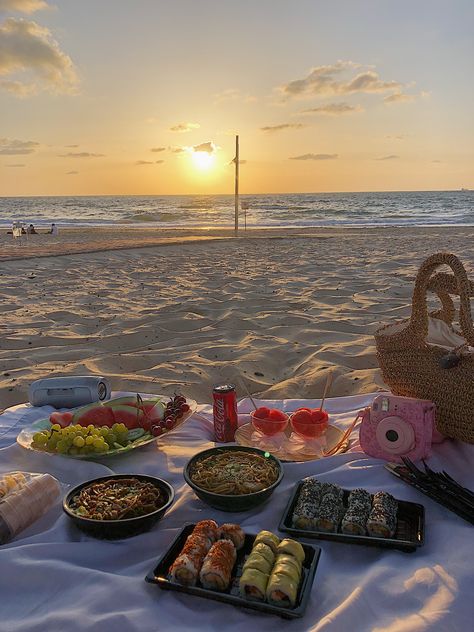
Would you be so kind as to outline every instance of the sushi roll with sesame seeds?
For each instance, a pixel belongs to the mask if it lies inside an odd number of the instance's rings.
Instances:
[[[314,527],[317,516],[318,509],[322,496],[322,486],[320,482],[315,479],[308,478],[303,481],[293,513],[292,518],[292,524],[294,528],[309,530]]]
[[[347,535],[366,535],[366,526],[372,506],[371,496],[365,489],[355,489],[349,494],[347,510],[343,518],[341,525],[341,532]]]
[[[323,498],[318,511],[318,515],[315,526],[317,530],[327,533],[332,533],[337,532],[340,521],[344,514],[344,510],[342,502],[342,494],[341,497],[328,493]]]
[[[367,530],[370,536],[375,537],[390,538],[394,536],[396,532],[398,504],[395,498],[386,492],[378,492],[373,496],[372,507],[367,522]]]

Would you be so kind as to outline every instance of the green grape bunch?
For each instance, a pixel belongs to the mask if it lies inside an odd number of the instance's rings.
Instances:
[[[127,446],[130,442],[128,428],[122,423],[116,423],[111,427],[104,426],[98,427],[91,425],[86,427],[79,425],[71,425],[63,428],[58,424],[53,424],[50,429],[37,432],[33,435],[31,444],[34,449],[55,453],[68,455],[82,455],[106,453],[111,450]]]

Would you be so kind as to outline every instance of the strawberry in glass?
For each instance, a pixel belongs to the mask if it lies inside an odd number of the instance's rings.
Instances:
[[[291,415],[290,420],[291,426],[295,433],[306,439],[313,439],[322,436],[327,430],[329,417],[327,412],[318,408],[313,409],[303,408],[298,409]]]
[[[260,407],[250,414],[253,427],[258,431],[267,436],[272,436],[284,431],[286,429],[289,419],[287,414],[277,409],[271,409],[267,407]]]

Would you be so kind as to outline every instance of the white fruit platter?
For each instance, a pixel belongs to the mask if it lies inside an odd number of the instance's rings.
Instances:
[[[39,420],[21,431],[17,437],[18,444],[26,449],[78,459],[99,459],[124,453],[152,442],[158,438],[180,426],[196,411],[197,403],[181,395],[169,396],[155,396],[146,400],[137,394],[96,403],[72,410],[52,413],[48,419]]]

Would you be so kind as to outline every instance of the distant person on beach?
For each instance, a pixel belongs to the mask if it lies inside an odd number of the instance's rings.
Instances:
[[[58,227],[54,224],[56,223],[52,223],[51,226],[51,230],[50,228],[49,234],[54,235],[52,236],[57,236],[58,234]]]
[[[36,230],[35,229],[33,224],[30,224],[26,230],[27,234],[38,234]]]

